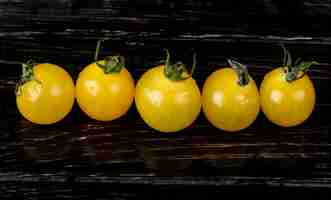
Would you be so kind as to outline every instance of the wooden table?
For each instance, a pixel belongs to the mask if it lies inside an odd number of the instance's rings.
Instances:
[[[330,127],[331,97],[329,87],[331,80],[331,29],[329,25],[331,9],[330,1],[317,0],[280,2],[275,0],[233,1],[208,0],[204,1],[145,0],[138,2],[126,0],[96,0],[88,2],[76,0],[22,0],[8,1],[0,0],[0,89],[1,93],[0,138],[0,197],[45,197],[80,198],[84,197],[130,199],[143,196],[163,199],[188,197],[203,198],[212,194],[237,196],[242,194],[255,195],[273,195],[280,198],[287,197],[326,198],[331,185],[331,162],[330,158],[331,142]],[[259,85],[265,73],[281,64],[282,50],[277,44],[282,43],[291,49],[292,54],[307,60],[314,59],[320,63],[309,71],[317,92],[317,104],[311,117],[302,125],[292,128],[280,128],[270,123],[262,113],[250,128],[237,133],[227,133],[212,127],[201,113],[199,119],[189,128],[178,133],[164,134],[152,130],[145,125],[133,106],[126,116],[118,120],[106,123],[93,121],[85,116],[76,105],[67,118],[58,124],[49,126],[37,126],[23,119],[17,111],[14,92],[15,85],[21,72],[21,65],[4,64],[8,61],[26,61],[31,58],[41,62],[52,62],[60,65],[70,72],[74,79],[82,68],[92,62],[96,43],[99,38],[110,38],[105,44],[101,56],[117,51],[127,58],[127,67],[137,80],[141,74],[164,58],[164,48],[169,48],[176,58],[191,63],[192,52],[197,52],[199,64],[194,77],[200,87],[211,72],[226,65],[226,58],[235,58],[247,64],[252,75]]]

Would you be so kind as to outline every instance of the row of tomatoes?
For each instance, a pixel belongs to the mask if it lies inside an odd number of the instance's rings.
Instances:
[[[284,47],[284,66],[273,70],[265,75],[259,91],[255,82],[249,74],[246,66],[233,60],[228,60],[230,67],[217,70],[210,75],[205,82],[201,94],[197,85],[192,76],[193,69],[190,73],[182,62],[171,63],[169,54],[167,50],[167,58],[164,64],[152,68],[143,74],[135,86],[134,81],[130,73],[124,66],[124,58],[120,56],[113,56],[107,57],[103,60],[99,60],[89,65],[81,71],[75,85],[69,74],[62,68],[56,65],[47,63],[39,64],[27,63],[23,65],[22,79],[17,88],[16,99],[18,109],[25,118],[37,124],[51,124],[59,121],[65,117],[70,111],[76,98],[79,106],[83,112],[93,119],[103,121],[109,121],[119,118],[127,112],[134,101],[140,115],[149,126],[161,132],[174,132],[184,129],[193,123],[200,113],[201,107],[207,119],[217,128],[228,131],[238,131],[248,127],[256,118],[261,108],[268,119],[278,125],[286,127],[295,126],[305,121],[312,113],[315,103],[315,90],[312,82],[306,74],[307,68],[316,62],[297,62],[293,64],[289,53]]]

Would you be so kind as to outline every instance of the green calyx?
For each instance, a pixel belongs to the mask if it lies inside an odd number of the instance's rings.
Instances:
[[[30,60],[26,63],[22,63],[22,70],[21,81],[23,84],[34,79],[33,68],[33,67],[35,63],[33,60]]]
[[[101,43],[105,40],[103,39],[104,40],[99,40],[97,43],[97,45],[95,53],[95,59],[96,65],[102,69],[103,69],[104,73],[107,74],[115,73],[119,73],[125,65],[125,61],[124,57],[120,55],[108,56],[104,59],[105,63],[106,64],[100,64],[98,60],[98,56],[101,48]]]
[[[22,65],[22,72],[21,77],[19,81],[16,85],[16,87],[15,91],[16,95],[20,95],[21,91],[21,86],[27,82],[34,80],[41,84],[41,82],[34,77],[33,68],[36,63],[32,60],[29,60],[29,61],[25,63],[21,63]]]
[[[250,80],[249,78],[249,74],[246,65],[240,63],[234,60],[229,59],[227,60],[229,64],[236,73],[237,73],[238,77],[238,84],[243,87],[244,86],[248,85]]]
[[[191,70],[191,72],[189,73],[185,64],[181,62],[176,62],[175,64],[171,64],[170,61],[170,54],[168,50],[166,48],[165,50],[167,55],[166,56],[165,66],[164,69],[164,73],[167,78],[173,81],[180,81],[185,80],[191,77],[192,77],[193,74],[196,66],[196,54],[193,55],[193,64]]]
[[[107,56],[105,59],[105,65],[99,64],[97,60],[96,62],[97,66],[98,66],[103,69],[104,73],[107,74],[115,73],[119,73],[121,70],[125,65],[125,60],[123,56],[117,55],[115,56]]]
[[[309,62],[303,61],[302,62],[300,58],[298,58],[293,64],[290,52],[286,49],[284,45],[281,45],[282,48],[284,53],[283,62],[284,69],[286,81],[288,82],[292,82],[301,78],[302,78],[313,64],[318,64],[318,62],[312,61],[307,61]]]

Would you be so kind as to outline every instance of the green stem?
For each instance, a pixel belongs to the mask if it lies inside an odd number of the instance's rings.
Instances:
[[[104,39],[99,40],[97,42],[97,46],[96,47],[94,60],[97,62],[99,54],[101,47],[101,43],[104,42]]]
[[[283,61],[285,76],[286,81],[289,82],[289,83],[302,78],[313,64],[318,64],[318,63],[314,61],[310,61],[306,62],[307,61],[301,61],[301,59],[299,58],[293,63],[290,52],[287,50],[283,44],[281,44],[282,50],[283,48],[284,56]]]
[[[300,62],[299,64],[295,65],[290,68],[287,68],[286,73],[286,79],[288,82],[292,82],[296,80],[300,79],[306,74],[310,67],[314,64],[318,64],[318,63],[314,61],[309,61],[311,62]]]
[[[193,55],[193,64],[191,70],[191,71],[189,74],[185,64],[179,61],[174,64],[171,64],[170,61],[170,54],[168,50],[169,49],[165,49],[166,53],[166,57],[165,64],[164,73],[167,78],[173,81],[178,81],[185,80],[191,77],[192,77],[193,74],[196,67],[196,54]]]
[[[229,59],[227,60],[230,66],[234,69],[238,76],[238,84],[243,87],[244,86],[246,86],[249,82],[249,74],[246,66],[234,60]]]
[[[279,45],[282,47],[284,55],[283,58],[283,66],[290,67],[291,67],[292,63],[292,58],[290,53],[283,44]]]
[[[190,75],[193,76],[197,63],[196,54],[195,52],[193,55],[193,62],[191,70]]]
[[[95,52],[95,56],[94,58],[97,66],[98,66],[103,70],[105,74],[118,73],[120,72],[125,65],[125,61],[124,57],[120,55],[108,56],[105,59],[105,65],[100,64],[98,60],[99,53],[101,49],[101,43],[109,39],[100,39],[102,40],[98,40]]]

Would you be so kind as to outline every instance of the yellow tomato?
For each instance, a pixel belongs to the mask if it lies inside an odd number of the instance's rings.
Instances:
[[[65,117],[70,111],[74,102],[74,84],[69,74],[63,69],[57,65],[45,63],[46,64],[38,64],[28,69],[30,74],[27,80],[20,85],[17,92],[16,99],[18,109],[23,116],[30,121],[39,124],[51,124],[59,121]]]
[[[248,79],[246,84],[240,85],[238,76],[235,70],[231,68],[223,68],[212,73],[207,79],[203,87],[202,98],[202,102],[203,111],[208,120],[216,127],[228,131],[238,131],[246,128],[254,122],[259,112],[259,96],[257,87],[255,82],[248,74]]]
[[[107,66],[105,59],[97,62],[93,63],[84,68],[80,73],[76,83],[76,95],[77,101],[81,109],[90,117],[96,120],[105,121],[110,121],[118,118],[124,115],[129,109],[133,101],[135,90],[134,81],[131,75],[124,66],[120,66],[118,71],[109,73],[99,66]]]
[[[266,74],[262,83],[260,87],[260,94],[262,110],[268,119],[274,123],[280,126],[287,127],[295,126],[300,124],[306,120],[311,114],[313,110],[315,103],[315,90],[313,84],[308,76],[306,75],[296,80],[290,82],[286,80],[286,74],[283,68],[277,68]]]
[[[145,73],[143,75],[138,82],[136,88],[136,94],[135,101],[138,111],[145,122],[151,127],[162,132],[175,132],[183,129],[191,125],[200,113],[201,105],[201,98],[199,89],[195,81],[192,77],[182,80],[172,80],[165,75],[165,65],[160,65],[149,70]]]

